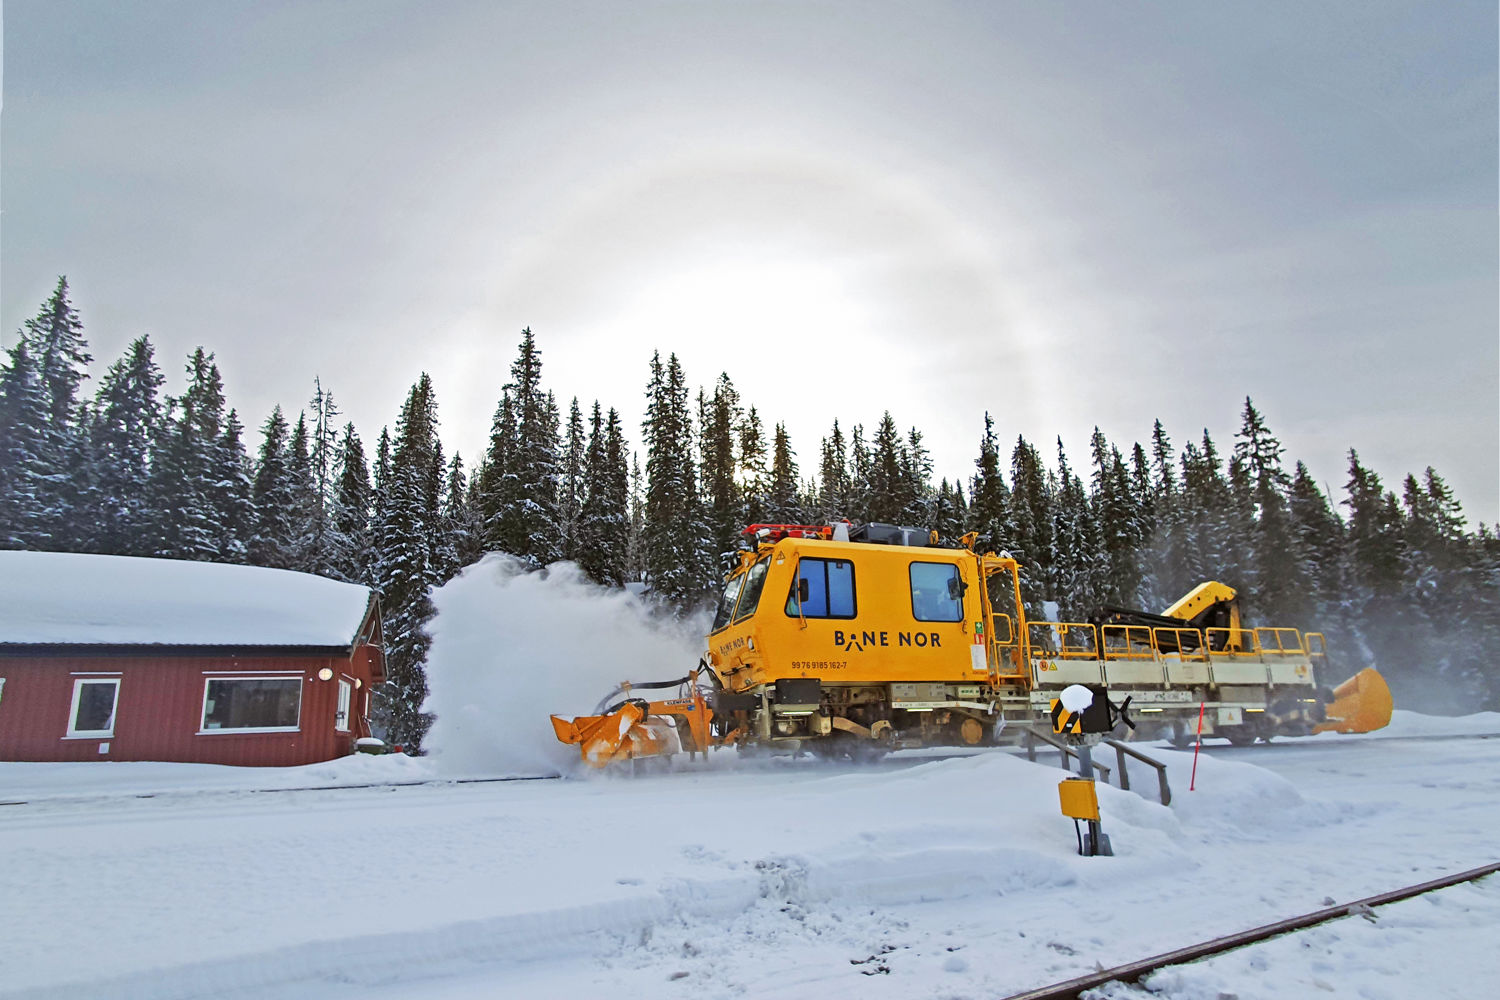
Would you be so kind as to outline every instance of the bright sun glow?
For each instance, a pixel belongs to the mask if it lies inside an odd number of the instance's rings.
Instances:
[[[611,354],[612,369],[645,377],[640,344],[658,344],[664,356],[676,352],[692,387],[710,388],[720,372],[729,372],[746,407],[757,406],[763,419],[768,456],[776,421],[786,422],[804,462],[816,454],[815,443],[835,418],[869,420],[879,412],[868,390],[883,383],[877,318],[859,282],[837,265],[788,254],[771,261],[747,256],[664,265],[619,304],[609,326],[615,334],[600,354]]]

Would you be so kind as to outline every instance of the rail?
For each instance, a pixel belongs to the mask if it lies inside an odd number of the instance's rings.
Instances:
[[[1156,770],[1159,788],[1159,800],[1161,805],[1169,806],[1171,802],[1171,794],[1165,764],[1150,757],[1131,746],[1111,738],[1104,740],[1105,744],[1111,746],[1116,753],[1119,777],[1119,785],[1122,790],[1130,791],[1129,775],[1126,758],[1130,757],[1145,763]]]
[[[1210,628],[1205,630],[1208,647],[1213,655],[1232,657],[1260,657],[1261,653],[1254,630],[1239,628]]]
[[[1079,755],[1076,750],[1050,734],[1031,726],[1026,726],[1023,731],[1024,735],[1023,744],[1029,761],[1036,763],[1036,741],[1040,741],[1062,751],[1062,766],[1065,771],[1071,770],[1068,766],[1069,758],[1078,759]],[[1092,761],[1094,769],[1102,774],[1105,784],[1109,783],[1111,768],[1097,761]]]
[[[1174,654],[1182,662],[1207,662],[1208,654],[1203,635],[1198,629],[1187,627],[1155,627],[1153,631],[1154,644],[1160,652]]]
[[[1255,629],[1257,645],[1266,653],[1274,652],[1281,654],[1297,654],[1306,653],[1300,633],[1294,628],[1272,627],[1261,627]]]
[[[1107,969],[1100,970],[1074,979],[1012,995],[1004,1000],[1076,1000],[1087,992],[1110,982],[1135,983],[1147,975],[1163,967],[1181,964],[1230,951],[1274,937],[1340,918],[1368,913],[1371,908],[1392,903],[1488,876],[1500,871],[1500,863],[1492,863],[1474,869],[1344,904],[1318,910]]]
[[[1043,656],[1061,659],[1096,659],[1100,656],[1096,626],[1089,623],[1073,622],[1029,622],[1032,653],[1034,657],[1040,652]]]
[[[1150,627],[1142,625],[1104,625],[1101,629],[1105,657],[1112,659],[1145,660],[1158,660],[1158,653]]]

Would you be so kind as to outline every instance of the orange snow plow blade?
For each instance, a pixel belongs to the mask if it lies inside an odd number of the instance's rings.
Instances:
[[[556,716],[551,717],[555,733],[561,742],[579,745],[583,761],[593,767],[602,768],[615,761],[641,757],[670,755],[681,749],[671,724],[660,719],[648,718],[644,707],[639,702],[627,702],[614,712],[600,716],[584,716],[569,720]]]
[[[1393,700],[1388,686],[1381,674],[1373,668],[1366,668],[1333,689],[1334,699],[1326,708],[1327,721],[1316,726],[1313,732],[1365,733],[1385,727],[1392,720]]]
[[[601,715],[581,716],[572,719],[551,715],[552,725],[559,742],[579,745],[582,760],[593,767],[602,768],[614,762],[646,757],[670,757],[685,750],[693,757],[738,736],[738,730],[721,739],[715,738],[710,729],[711,711],[702,691],[696,687],[698,672],[694,671],[686,677],[671,681],[646,684],[624,684],[616,694],[655,688],[685,687],[689,693],[673,699],[651,702],[638,698],[630,698]]]

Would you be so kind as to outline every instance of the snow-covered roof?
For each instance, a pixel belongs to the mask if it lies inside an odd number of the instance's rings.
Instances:
[[[369,588],[303,573],[268,568],[136,557],[23,551],[0,551],[0,644],[38,644],[351,647],[371,601]]]

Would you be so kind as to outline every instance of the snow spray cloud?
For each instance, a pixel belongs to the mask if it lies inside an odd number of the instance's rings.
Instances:
[[[557,563],[539,572],[528,572],[522,562],[506,554],[492,552],[432,595],[437,614],[427,627],[432,638],[427,667],[429,693],[422,708],[436,717],[424,744],[437,770],[448,775],[534,775],[566,772],[579,762],[577,748],[558,743],[548,716],[586,714],[622,681],[652,681],[684,676],[703,653],[702,632],[695,624],[659,620],[634,593],[594,585],[573,563]]]

